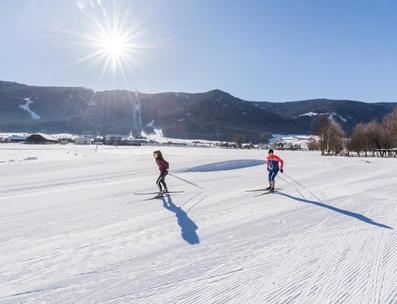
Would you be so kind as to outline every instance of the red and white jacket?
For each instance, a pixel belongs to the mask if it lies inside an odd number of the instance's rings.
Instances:
[[[273,155],[267,157],[266,164],[267,162],[267,169],[271,171],[277,171],[281,169],[282,171],[284,166],[284,161],[278,156],[273,154]],[[280,162],[280,166],[279,164]]]

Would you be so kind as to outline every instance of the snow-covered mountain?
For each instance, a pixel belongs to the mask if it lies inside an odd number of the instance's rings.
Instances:
[[[96,92],[90,89],[78,87],[38,87],[9,82],[0,82],[0,131],[33,131],[83,133],[110,133],[127,134],[132,130],[139,134],[143,129],[148,132],[153,125],[163,130],[165,136],[177,138],[191,138],[215,140],[232,140],[240,137],[243,141],[266,141],[271,133],[288,134],[307,134],[312,132],[314,123],[319,116],[325,115],[341,124],[347,132],[358,122],[367,122],[371,120],[379,120],[394,107],[397,103],[367,103],[354,101],[321,99],[292,102],[253,102],[240,99],[220,90],[214,90],[203,93],[166,93],[148,94],[123,90]]]

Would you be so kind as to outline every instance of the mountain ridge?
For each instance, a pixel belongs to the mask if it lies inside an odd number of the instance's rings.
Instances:
[[[142,130],[150,131],[149,123],[154,122],[155,127],[163,129],[163,133],[169,137],[223,140],[232,140],[238,138],[255,142],[264,142],[274,133],[287,134],[307,134],[312,133],[315,122],[318,116],[326,115],[340,124],[346,132],[350,132],[356,123],[382,119],[384,115],[396,107],[397,103],[368,103],[360,101],[338,99],[338,100],[324,98],[284,102],[252,101],[243,100],[219,89],[196,93],[174,92],[145,93],[126,90],[114,90],[96,91],[85,87],[31,86],[14,82],[0,81],[0,131],[22,131],[67,132],[81,134],[126,134],[132,131],[138,135]],[[40,119],[33,119],[32,112],[37,114]],[[29,105],[25,105],[29,98]]]

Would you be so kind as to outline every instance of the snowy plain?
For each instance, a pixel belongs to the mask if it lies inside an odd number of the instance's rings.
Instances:
[[[397,303],[397,159],[322,157],[315,152],[277,152],[285,161],[285,174],[277,180],[278,193],[257,196],[261,193],[244,191],[266,186],[266,172],[263,162],[267,152],[262,150],[231,150],[212,148],[160,147],[176,177],[167,176],[169,190],[184,191],[162,199],[147,200],[152,195],[137,195],[133,193],[154,191],[158,172],[151,153],[157,147],[99,147],[97,152],[93,146],[0,144],[0,303],[247,303]]]

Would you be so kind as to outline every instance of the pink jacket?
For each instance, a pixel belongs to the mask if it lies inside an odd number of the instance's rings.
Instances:
[[[156,163],[158,166],[161,173],[166,172],[169,168],[169,163],[163,159],[156,159]]]

